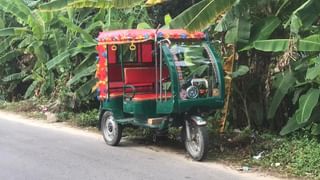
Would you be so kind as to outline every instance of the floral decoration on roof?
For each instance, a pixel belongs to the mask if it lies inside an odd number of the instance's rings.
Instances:
[[[128,30],[120,30],[101,32],[100,33],[97,39],[100,45],[101,44],[120,44],[129,43],[142,42],[150,40],[154,40],[157,33],[157,38],[160,39],[164,38],[165,39],[172,39],[176,40],[183,39],[187,39],[194,40],[201,39],[205,38],[205,34],[202,32],[196,32],[190,33],[185,30],[180,29],[168,30],[164,30],[146,29],[142,30],[136,29],[132,29]]]

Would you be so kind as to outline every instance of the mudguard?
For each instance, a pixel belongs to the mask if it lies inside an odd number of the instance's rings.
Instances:
[[[191,116],[190,120],[194,123],[199,126],[206,126],[207,124],[207,123],[202,117],[193,115],[194,116]]]

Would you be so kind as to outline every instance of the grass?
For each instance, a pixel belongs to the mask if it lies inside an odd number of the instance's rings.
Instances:
[[[5,101],[0,99],[0,109],[5,109],[6,107],[7,102]]]
[[[97,127],[99,121],[98,116],[98,110],[96,109],[94,109],[86,112],[78,113],[74,114],[72,118],[70,120],[71,123],[77,126],[84,127]]]
[[[229,134],[211,137],[211,139],[215,139],[216,142],[211,144],[211,149],[209,155],[209,161],[217,161],[231,165],[241,169],[245,167],[251,170],[268,172],[278,176],[287,177],[296,177],[300,179],[320,179],[320,144],[317,138],[308,134],[307,132],[299,132],[290,136],[282,137],[276,134],[266,133],[258,135],[258,134],[246,138],[242,137],[242,141],[236,140],[239,135]],[[256,156],[261,153],[261,158],[255,160],[254,156]]]
[[[296,176],[301,177],[316,179],[320,179],[320,146],[319,142],[317,138],[306,134],[296,134],[289,137],[284,138],[283,141],[273,148],[271,152],[265,156],[263,160],[256,163],[266,168],[274,169],[282,173],[288,173]],[[276,162],[278,165],[278,167],[275,166]]]
[[[30,100],[26,100],[17,102],[11,102],[9,103],[5,101],[0,101],[0,109],[8,111],[11,111],[20,113],[28,117],[38,119],[45,119],[45,114],[41,112],[41,103],[38,101],[31,99]]]

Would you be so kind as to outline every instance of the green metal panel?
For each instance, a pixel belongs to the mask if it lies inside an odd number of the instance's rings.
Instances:
[[[123,99],[121,95],[120,97],[112,98],[109,99],[102,102],[101,105],[101,109],[103,110],[107,110],[112,112],[115,118],[122,118],[124,117],[123,108],[122,110],[123,103]]]
[[[125,100],[123,104],[123,111],[126,113],[138,115],[144,115],[148,117],[152,117],[156,116],[156,101],[154,100],[139,101],[135,101]]]
[[[179,100],[178,105],[179,103],[179,112],[186,112],[191,110],[191,109],[199,107],[199,108],[203,107],[207,108],[211,108],[215,109],[223,107],[224,103],[223,99],[222,99],[218,97],[212,97],[208,98],[201,98],[195,99],[183,100]]]
[[[170,100],[166,101],[157,101],[157,113],[160,114],[169,114],[175,112],[177,108],[177,104],[174,102],[178,102],[179,98],[179,93],[178,78],[176,70],[171,53],[169,49],[169,48],[165,45],[162,46],[163,54],[164,58],[163,59],[166,63],[167,64],[170,76],[171,84],[171,89],[172,97]]]
[[[166,45],[164,45],[162,46],[163,54],[163,59],[167,65],[168,67],[171,82],[171,88],[172,98],[171,98],[167,100],[157,100],[156,109],[157,113],[160,114],[169,114],[173,112],[174,110],[174,101],[176,95],[177,97],[178,87],[175,85],[178,83],[177,79],[177,75],[173,60],[172,61],[172,57],[170,51]]]
[[[156,110],[157,110],[157,114],[169,114],[173,112],[174,106],[174,100],[171,98],[170,100],[164,101],[157,101]]]
[[[206,42],[206,43],[209,47],[211,51],[209,52],[214,56],[216,60],[215,62],[218,69],[218,77],[220,85],[219,87],[220,93],[221,91],[220,96],[221,100],[223,100],[224,102],[225,90],[224,73],[224,72],[222,64],[222,59],[218,54],[213,47],[211,43]],[[224,106],[220,107],[221,108]]]

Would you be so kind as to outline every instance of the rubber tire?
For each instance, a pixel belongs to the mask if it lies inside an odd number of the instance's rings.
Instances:
[[[123,129],[121,125],[115,122],[114,121],[114,126],[113,130],[115,130],[115,132],[114,137],[110,140],[105,136],[107,136],[105,132],[106,131],[107,131],[106,123],[109,117],[114,115],[111,113],[113,112],[107,111],[103,114],[101,121],[101,132],[103,136],[105,143],[112,146],[117,146],[119,144],[122,137],[122,131]]]
[[[196,132],[197,130],[199,134],[200,144],[200,150],[199,152],[195,152],[191,149],[190,145],[191,146],[190,142],[187,141],[186,134],[186,127],[183,127],[182,132],[183,136],[182,139],[184,142],[185,148],[188,153],[191,157],[193,159],[197,161],[203,161],[207,156],[209,148],[209,138],[208,131],[206,126],[202,126],[192,125]],[[191,135],[192,137],[192,134]]]

